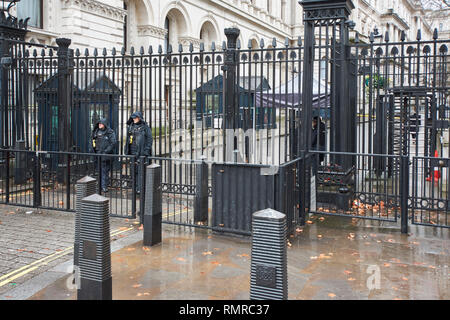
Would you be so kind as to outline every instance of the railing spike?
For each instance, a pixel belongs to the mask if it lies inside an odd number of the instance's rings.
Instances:
[[[438,39],[438,30],[436,27],[433,32],[433,39],[436,40]]]

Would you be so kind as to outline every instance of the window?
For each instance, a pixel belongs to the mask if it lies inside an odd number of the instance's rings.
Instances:
[[[125,15],[124,19],[123,34],[123,39],[124,37],[123,45],[126,52],[127,50],[127,43],[128,39],[127,34],[128,30],[127,25],[127,16],[129,15]],[[126,12],[127,10],[127,5],[124,1],[123,8]]]
[[[326,76],[327,65],[325,64],[327,64],[327,60],[324,58],[320,60],[320,80],[325,80]]]
[[[164,47],[166,54],[169,46],[169,34],[170,30],[169,28],[170,22],[168,17],[166,17],[164,27],[167,31],[165,36]]]
[[[43,0],[28,0],[26,1],[21,1],[17,3],[17,15],[18,19],[22,19],[24,20],[29,17],[28,26],[31,26],[43,29]]]

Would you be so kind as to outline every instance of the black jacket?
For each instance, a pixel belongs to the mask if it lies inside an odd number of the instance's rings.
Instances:
[[[129,155],[133,154],[139,157],[142,156],[152,156],[152,135],[150,127],[146,123],[142,118],[142,115],[138,117],[141,119],[139,123],[135,124],[131,116],[127,122],[128,127],[127,130],[127,134],[125,146],[125,154]],[[135,152],[133,152],[131,145],[132,143],[135,144]]]
[[[117,139],[114,130],[109,127],[105,118],[101,118],[95,125],[92,132],[91,143],[91,148],[94,153],[105,154],[111,154],[115,153],[117,143]],[[102,123],[105,127],[104,131],[99,128],[99,123]]]
[[[317,150],[324,151],[325,149],[325,125],[322,121],[318,121],[318,126],[312,129],[312,133],[311,140],[312,150]]]
[[[312,130],[311,142],[312,150],[323,151],[327,150],[326,149],[325,144],[326,144],[325,139],[326,141],[325,130],[325,125],[322,121],[318,121],[318,125]],[[319,160],[321,163],[324,159],[324,154],[320,154],[319,156]]]

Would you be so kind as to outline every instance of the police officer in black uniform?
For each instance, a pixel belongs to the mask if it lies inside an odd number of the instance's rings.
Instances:
[[[313,118],[312,125],[311,144],[312,150],[321,151],[326,151],[326,139],[325,130],[326,132],[325,124],[317,114]],[[312,163],[314,174],[317,170],[318,163],[322,164],[325,155],[322,153],[317,156],[317,154],[313,156],[312,161],[314,162]]]
[[[111,154],[115,153],[117,141],[116,135],[113,129],[109,127],[105,118],[100,118],[98,122],[95,125],[92,133],[92,137],[91,146],[94,153],[101,154]],[[109,178],[109,174],[111,166],[111,157],[102,157],[101,162],[101,170],[100,175],[101,179],[101,186],[103,193],[108,191]]]
[[[148,157],[152,155],[152,136],[151,129],[143,119],[143,116],[141,112],[137,111],[132,114],[127,122],[128,127],[127,131],[127,135],[125,147],[125,155],[135,155],[139,161],[141,156]],[[141,166],[138,166],[138,170],[136,170],[137,177],[136,178],[138,182],[136,191],[140,194],[141,186],[140,187],[141,179]]]

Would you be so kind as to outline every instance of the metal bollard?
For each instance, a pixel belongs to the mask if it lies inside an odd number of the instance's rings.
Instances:
[[[76,197],[75,208],[76,212],[75,217],[75,230],[74,253],[74,272],[76,267],[78,267],[79,249],[80,224],[81,214],[81,203],[82,199],[88,196],[95,194],[96,190],[96,179],[89,176],[85,176],[76,182],[75,188],[76,190]]]
[[[162,236],[162,201],[161,178],[161,166],[157,164],[152,164],[146,167],[146,177],[145,198],[144,215],[143,246],[152,246],[161,242]]]
[[[288,296],[287,269],[286,235],[287,231],[286,220],[286,215],[272,209],[266,209],[254,213],[252,220],[252,241],[251,264],[250,295],[250,300],[286,300]]]
[[[81,210],[79,248],[80,286],[77,291],[77,300],[112,300],[112,294],[111,258],[110,243],[109,208],[109,200],[102,196],[96,194],[83,198],[81,202]]]
[[[204,161],[206,157],[202,157],[202,163],[196,163],[195,165],[196,173],[195,171],[196,183],[196,192],[194,206],[194,223],[206,222],[208,218],[208,202],[209,198],[208,191],[208,164]]]

